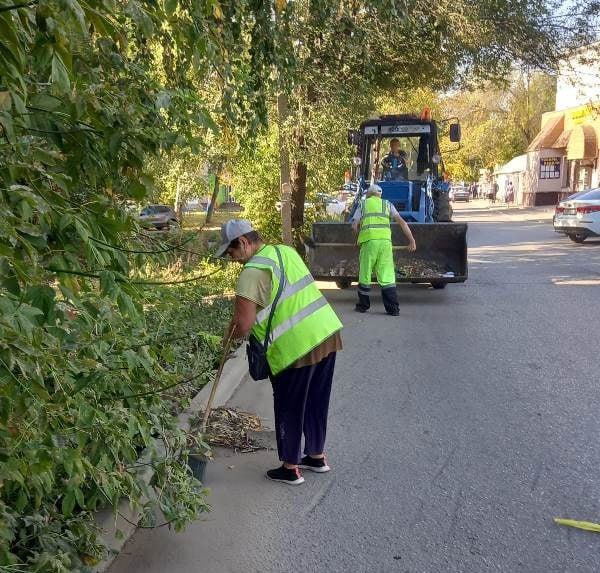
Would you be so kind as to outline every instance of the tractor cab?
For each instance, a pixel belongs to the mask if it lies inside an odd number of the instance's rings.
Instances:
[[[434,220],[433,188],[439,189],[445,185],[441,177],[442,167],[439,149],[437,124],[425,113],[421,117],[410,115],[385,115],[363,122],[358,131],[349,131],[349,143],[356,146],[357,152],[354,163],[357,169],[356,176],[363,194],[371,181],[383,188],[383,198],[390,201],[406,221],[419,222],[430,222]],[[361,198],[362,194],[357,194],[357,203]]]

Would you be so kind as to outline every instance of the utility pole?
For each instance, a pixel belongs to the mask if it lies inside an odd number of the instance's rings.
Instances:
[[[279,146],[280,166],[281,202],[282,232],[283,243],[292,246],[293,242],[291,212],[292,214],[292,190],[290,180],[289,152],[285,141],[284,126],[289,113],[288,108],[288,97],[285,93],[280,93],[277,98]]]

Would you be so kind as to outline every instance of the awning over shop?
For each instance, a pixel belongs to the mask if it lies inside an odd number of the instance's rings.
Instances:
[[[557,149],[566,149],[568,145],[572,129],[570,129],[563,131],[551,147]]]
[[[543,148],[551,148],[557,139],[562,134],[564,127],[564,114],[559,115],[551,118],[546,122],[541,130],[528,147],[527,151],[536,151]]]
[[[595,128],[591,125],[585,124],[574,127],[570,135],[567,148],[567,156],[568,160],[595,159],[598,155],[598,140]]]

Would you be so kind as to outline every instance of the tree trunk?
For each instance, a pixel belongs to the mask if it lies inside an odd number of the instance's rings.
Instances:
[[[303,162],[294,162],[292,169],[291,179],[292,193],[292,213],[291,220],[292,228],[296,230],[300,229],[304,223],[304,207],[306,199],[307,185],[307,165]],[[304,147],[304,136],[301,131],[296,131],[294,135],[295,144],[299,150]]]
[[[307,191],[307,164],[303,161],[295,161],[292,170],[292,198],[293,202],[292,209],[292,228],[299,231],[304,225],[305,204]],[[310,106],[316,104],[318,99],[317,93],[312,85],[308,85],[305,92],[298,98],[300,102],[298,112],[299,116],[298,121],[303,121],[308,120],[308,111]],[[304,133],[301,126],[294,130],[293,139],[296,150],[299,151],[301,157],[306,151],[306,142]]]
[[[183,212],[183,202],[181,199],[181,183],[179,177],[176,186],[176,192],[174,209],[176,213],[177,218],[180,223],[182,222]]]
[[[219,174],[215,173],[214,187],[213,188],[210,203],[208,207],[207,212],[205,223],[207,225],[209,224],[213,216],[219,191]]]
[[[279,137],[280,180],[281,192],[282,239],[284,244],[293,245],[292,224],[292,190],[290,182],[289,152],[285,143],[285,136],[282,128],[289,115],[288,98],[286,94],[279,94],[277,99],[278,111]]]

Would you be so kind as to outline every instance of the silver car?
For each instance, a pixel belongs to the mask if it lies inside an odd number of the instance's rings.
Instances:
[[[452,201],[464,201],[469,202],[471,197],[468,187],[463,185],[452,186],[450,191],[449,198]]]
[[[143,208],[140,213],[139,220],[142,226],[147,227],[152,227],[158,230],[179,228],[180,225],[175,212],[171,207],[163,205],[150,205]]]

